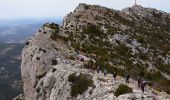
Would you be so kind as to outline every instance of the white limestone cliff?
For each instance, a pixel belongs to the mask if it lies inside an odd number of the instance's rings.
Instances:
[[[53,40],[50,38],[50,34],[54,31],[48,27],[44,26],[40,30],[36,35],[29,39],[22,53],[22,57],[21,72],[22,78],[24,85],[23,87],[24,91],[25,100],[130,100],[128,99],[135,100],[170,100],[170,96],[164,92],[160,92],[155,90],[148,86],[147,85],[146,90],[143,94],[137,86],[137,81],[131,79],[129,84],[125,83],[124,78],[119,75],[116,81],[114,80],[111,74],[107,74],[105,77],[101,71],[98,75],[95,70],[89,69],[84,69],[84,63],[88,62],[89,58],[82,52],[78,55],[75,50],[70,44],[66,44],[63,40],[59,39]],[[72,97],[70,94],[71,88],[71,84],[68,80],[68,76],[74,73],[82,73],[91,75],[95,87],[89,87],[87,91],[86,91],[81,95],[76,96],[78,97]],[[133,89],[133,93],[124,94],[117,97],[113,95],[120,84],[125,84]],[[75,24],[76,19],[72,19],[71,15],[67,15],[64,20],[65,21],[63,27],[65,28]],[[82,11],[85,9],[83,4],[76,8],[76,12]],[[57,35],[65,35],[64,32],[68,30],[61,28],[60,26],[60,31]],[[77,58],[82,57],[87,60],[81,61]],[[114,35],[114,38],[120,38],[124,41],[122,37]],[[129,45],[132,49],[134,45]],[[53,65],[53,61],[58,62]],[[79,26],[86,25],[84,23]],[[135,42],[135,46],[139,45]],[[121,26],[127,29],[128,27]],[[74,60],[69,57],[74,57]],[[91,19],[88,20],[91,22]],[[85,16],[90,17],[91,16]]]

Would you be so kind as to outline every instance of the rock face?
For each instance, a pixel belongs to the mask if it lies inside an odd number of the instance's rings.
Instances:
[[[159,92],[153,89],[149,86],[146,87],[146,90],[143,95],[141,91],[137,86],[137,82],[135,80],[131,79],[129,84],[125,83],[123,77],[119,76],[115,82],[112,76],[112,69],[108,69],[113,67],[115,71],[119,72],[123,69],[128,69],[130,63],[134,70],[136,67],[149,73],[160,71],[162,74],[158,77],[169,75],[169,71],[170,57],[169,47],[170,41],[170,28],[166,27],[170,24],[170,15],[164,12],[149,8],[144,8],[140,6],[135,6],[118,11],[99,6],[95,6],[83,4],[80,4],[73,13],[68,14],[64,19],[64,24],[60,27],[54,24],[47,23],[40,29],[38,33],[27,41],[22,53],[22,60],[21,69],[22,79],[24,83],[23,89],[24,89],[25,100],[126,100],[130,99],[137,100],[143,99],[148,100],[170,100],[170,96],[163,92]],[[68,81],[68,77],[74,73],[80,74],[81,73],[90,75],[92,78],[93,86],[88,87],[88,89],[81,94],[73,97],[70,93],[72,90],[72,83]],[[120,84],[125,84],[133,89],[133,93],[123,94],[117,97],[113,95]],[[102,70],[98,75],[95,69],[94,65],[88,65],[91,61],[102,67],[101,70],[105,69],[101,63],[104,61],[105,67],[110,66],[107,70],[108,74],[104,76]],[[157,67],[157,60],[159,59],[162,66],[161,68]],[[156,44],[154,39],[158,39]],[[164,47],[160,46],[164,42]],[[169,82],[166,78],[162,78],[168,82]],[[158,82],[154,80],[150,80],[153,82]],[[163,32],[156,37],[160,32]],[[101,60],[101,58],[105,59],[107,60]],[[156,21],[157,19],[162,21]],[[151,46],[152,43],[155,46]],[[91,49],[87,49],[88,46]],[[138,55],[142,53],[142,56]],[[131,69],[126,71],[132,71]]]

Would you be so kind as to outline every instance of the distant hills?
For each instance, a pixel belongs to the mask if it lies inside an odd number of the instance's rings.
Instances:
[[[20,19],[14,20],[0,20],[1,24],[0,22],[0,42],[15,43],[22,42],[27,38],[32,36],[42,25],[43,24],[47,22],[55,22],[59,24],[62,24],[62,20],[59,18],[57,19],[54,18],[50,19],[24,19],[18,20]]]
[[[0,43],[0,74],[0,100],[12,100],[12,98],[16,96],[18,94],[22,92],[22,85],[20,79],[21,81],[20,72],[21,55],[22,48],[25,46],[23,44],[15,43]]]

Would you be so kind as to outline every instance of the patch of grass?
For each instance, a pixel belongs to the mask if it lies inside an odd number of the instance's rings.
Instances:
[[[133,92],[132,88],[128,87],[127,85],[121,84],[120,84],[116,91],[115,90],[114,95],[118,97],[120,95],[129,93],[133,93]]]
[[[68,80],[70,82],[72,82],[71,89],[71,96],[75,97],[79,94],[81,94],[89,88],[87,87],[89,87],[93,86],[93,82],[92,77],[86,74],[79,73],[81,74],[77,75],[75,74],[77,73],[72,73],[74,74],[69,75]]]

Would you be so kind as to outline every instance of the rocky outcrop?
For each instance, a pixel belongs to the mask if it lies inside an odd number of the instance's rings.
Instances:
[[[92,61],[97,64],[103,63],[102,62],[109,63],[108,66],[115,67],[119,69],[125,69],[125,65],[127,65],[124,55],[131,61],[132,59],[132,66],[136,67],[136,65],[142,62],[143,65],[148,63],[149,66],[148,69],[160,70],[154,66],[153,62],[155,62],[153,56],[149,57],[150,60],[144,60],[138,57],[134,58],[133,57],[141,52],[151,55],[153,50],[149,48],[150,46],[143,43],[139,42],[139,40],[135,39],[137,35],[141,35],[135,29],[140,23],[135,24],[133,21],[138,20],[137,16],[142,18],[150,15],[150,10],[146,10],[149,14],[143,12],[144,8],[140,6],[136,6],[119,11],[114,10],[99,6],[88,5],[84,4],[80,4],[75,10],[74,12],[69,14],[64,18],[64,22],[63,26],[59,27],[57,25],[48,23],[43,26],[35,35],[27,41],[22,53],[22,58],[21,71],[22,79],[24,83],[23,90],[24,88],[24,95],[26,100],[126,100],[131,99],[136,100],[140,100],[141,98],[145,100],[170,100],[170,97],[164,92],[160,92],[153,89],[149,86],[147,86],[144,95],[141,91],[137,86],[137,82],[135,80],[131,79],[129,84],[125,83],[123,77],[119,76],[115,81],[112,76],[108,69],[108,73],[105,77],[102,71],[98,74],[93,66],[88,63]],[[75,97],[71,96],[72,87],[72,83],[68,81],[68,77],[74,73],[79,74],[81,73],[90,75],[92,78],[93,86],[88,87],[88,89],[81,94],[79,94]],[[114,93],[120,84],[125,84],[133,89],[133,93],[123,94],[117,97],[114,94]],[[102,56],[103,58],[109,56],[107,55],[112,55],[119,58],[113,58],[109,62],[108,60],[104,60],[99,63],[98,59]],[[86,49],[86,52],[84,51],[85,47],[90,44],[93,45],[94,49],[91,47],[95,52],[91,52],[91,50]],[[92,31],[85,28],[92,24],[100,28],[99,29],[95,27],[89,29],[97,29]],[[120,50],[122,49],[127,50],[129,55]],[[97,47],[104,48],[99,52],[95,50],[99,50]],[[154,27],[152,26],[148,26],[148,31]],[[121,49],[118,49],[114,47],[121,45]],[[168,43],[164,44],[166,45],[169,44],[169,38],[167,38]],[[97,31],[96,35],[90,36],[94,33]],[[160,49],[163,53],[166,49]],[[169,64],[169,60],[166,60],[167,65]],[[106,55],[101,55],[101,53],[106,53]],[[133,22],[134,27],[131,26],[132,22]],[[169,32],[168,28],[165,33]],[[95,38],[95,42],[91,41]],[[166,56],[166,59],[169,59],[168,56]],[[169,52],[164,52],[168,54],[169,56]],[[162,20],[162,26],[164,23]],[[82,45],[85,45],[84,49]],[[169,16],[168,14],[164,16]],[[165,26],[166,29],[167,22]],[[140,16],[137,14],[140,13]],[[105,42],[105,44],[101,43]],[[153,61],[152,63],[149,61]],[[89,34],[82,34],[87,33]]]
[[[25,98],[23,94],[21,94],[16,97],[12,99],[14,100],[25,100]]]

